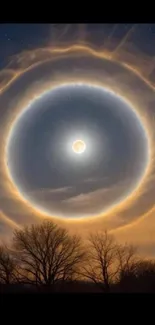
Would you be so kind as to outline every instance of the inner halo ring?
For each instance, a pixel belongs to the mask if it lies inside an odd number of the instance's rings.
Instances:
[[[53,216],[53,214],[46,210],[42,208],[28,198],[27,198],[26,194],[19,190],[20,186],[15,182],[8,166],[7,159],[8,150],[8,146],[13,135],[15,128],[16,124],[23,114],[29,109],[31,109],[31,106],[38,100],[57,89],[69,86],[84,86],[96,88],[108,93],[116,98],[120,100],[125,104],[132,110],[139,121],[140,125],[142,126],[148,142],[147,149],[147,162],[143,173],[134,188],[120,200],[112,205],[107,209],[100,214],[94,216],[94,214],[88,218],[100,217],[106,215],[107,215],[113,211],[113,209],[120,208],[120,205],[125,204],[134,197],[135,193],[139,191],[141,187],[144,183],[145,179],[148,174],[150,170],[151,160],[151,143],[148,130],[146,126],[143,122],[139,113],[128,100],[112,90],[104,86],[80,81],[67,83],[62,83],[55,86],[45,91],[35,98],[24,108],[23,108],[21,113],[17,116],[12,125],[6,142],[5,151],[5,165],[7,172],[8,176],[21,199],[30,207],[40,214],[43,215],[57,218],[62,220],[62,217],[58,216]],[[75,221],[82,220],[86,220],[85,216],[80,218],[69,218],[69,220]]]

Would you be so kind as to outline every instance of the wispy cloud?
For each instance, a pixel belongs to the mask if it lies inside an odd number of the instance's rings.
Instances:
[[[116,185],[107,187],[96,188],[96,186],[92,188],[91,186],[87,188],[83,191],[76,187],[72,186],[65,187],[53,189],[42,189],[30,192],[29,195],[36,203],[39,202],[45,209],[49,209],[49,211],[56,212],[68,217],[72,216],[86,216],[99,213],[102,213],[102,211],[110,206],[113,202],[117,201],[127,187],[128,183],[128,180],[120,183]],[[83,181],[93,182],[93,183],[97,180],[95,179],[88,179]]]

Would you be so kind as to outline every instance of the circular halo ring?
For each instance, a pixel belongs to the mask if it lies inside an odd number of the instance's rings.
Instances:
[[[128,200],[132,199],[135,193],[139,190],[147,175],[149,169],[150,155],[149,156],[150,151],[149,140],[148,142],[148,163],[144,171],[143,175],[139,181],[138,184],[134,190],[130,192],[130,194],[123,199],[119,201],[115,204],[113,205],[109,208],[99,215],[97,216],[101,216],[109,214],[114,209],[119,209],[119,207],[120,203],[121,205],[125,204]],[[47,211],[43,210],[35,204],[32,202],[31,204],[30,200],[25,199],[26,197],[25,192],[23,195],[20,191],[19,193],[18,187],[19,186],[15,185],[18,192],[22,197],[23,200],[30,203],[29,204],[30,206],[39,212],[45,214],[49,216],[53,216],[52,214]],[[23,113],[23,111],[27,110],[27,107],[26,107],[13,123],[12,127],[8,136],[8,140],[6,148],[6,152],[7,151],[7,147],[9,142],[9,140],[11,137],[12,131],[13,133],[14,126],[19,118]],[[137,114],[131,103],[128,102],[123,98],[124,103],[127,103],[132,110]],[[14,185],[14,181],[12,176],[8,168],[7,169],[8,173],[10,178]],[[116,96],[116,97],[120,97],[112,92],[111,90],[104,88],[103,87],[104,91],[110,92]],[[41,97],[45,95],[48,92],[50,92],[55,89],[55,87],[49,90],[41,96]],[[80,217],[82,218],[77,218],[76,221],[79,219],[85,219],[85,217]],[[92,85],[89,86],[98,87],[95,83],[95,85],[90,84]],[[93,215],[87,219],[94,218],[94,215]],[[139,118],[141,125],[142,123],[139,115],[138,117]],[[63,86],[62,84],[57,87],[61,87]],[[73,143],[73,146],[76,141],[77,143],[77,140]],[[146,129],[144,129],[146,133],[147,135]],[[62,217],[58,217],[56,218],[60,218]],[[72,219],[71,217],[70,220],[72,220]],[[82,141],[80,140],[78,140],[78,141]],[[73,219],[74,220],[75,220],[75,218]]]
[[[145,130],[147,136],[148,142],[148,146],[149,156],[148,163],[140,183],[128,197],[124,201],[117,205],[111,206],[111,208],[101,214],[95,217],[99,217],[111,214],[114,210],[119,212],[126,204],[130,204],[134,200],[140,195],[143,189],[144,184],[151,172],[152,168],[152,159],[153,155],[152,144],[152,139],[150,130],[147,119],[139,115],[139,110],[134,107],[129,101],[129,100],[120,95],[123,100],[130,105],[139,117],[140,120]],[[51,53],[56,53],[56,54],[64,52],[86,51],[93,56],[106,59],[106,60],[115,61],[117,64],[134,73],[145,83],[152,89],[154,90],[154,88],[150,82],[142,76],[135,70],[131,67],[124,63],[117,62],[118,61],[112,59],[109,55],[105,54],[102,52],[98,52],[91,48],[83,46],[79,46],[75,45],[70,47],[66,49],[51,49]],[[5,161],[4,159],[5,169],[8,177],[11,182],[11,186],[13,191],[22,201],[26,203],[28,207],[34,210],[38,213],[42,215],[50,215],[47,213],[31,205],[30,201],[27,201],[19,191],[13,180],[7,165],[6,158],[6,152],[10,134],[16,120],[16,117],[12,124],[11,129],[9,125],[8,135],[6,139],[5,146]],[[13,81],[26,72],[30,70],[35,66],[39,66],[40,62],[39,63],[32,65],[28,68],[23,71],[18,73],[2,90],[1,88],[1,93],[3,93]],[[108,91],[113,93],[117,95],[113,89],[106,88],[103,84],[102,87]],[[69,221],[74,221],[85,220],[85,217],[78,219],[74,219],[70,218]],[[80,83],[87,83],[87,81],[79,80]],[[55,216],[51,216],[60,219],[60,217]],[[60,82],[56,85],[60,87]],[[95,218],[93,216],[86,219]],[[97,84],[94,86],[101,86],[100,84],[98,85]],[[39,96],[36,96],[37,98],[40,97],[40,93]],[[78,83],[75,80],[74,83]],[[48,86],[48,92],[49,90],[49,84]],[[54,88],[57,87],[54,84]],[[53,90],[52,86],[50,90]],[[41,62],[44,63],[45,61]],[[45,60],[48,61],[50,60]]]

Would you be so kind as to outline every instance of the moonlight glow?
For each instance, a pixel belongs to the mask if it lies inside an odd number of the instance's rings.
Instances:
[[[72,149],[76,154],[80,154],[84,153],[84,152],[86,149],[86,145],[84,141],[80,140],[77,140],[73,142]]]

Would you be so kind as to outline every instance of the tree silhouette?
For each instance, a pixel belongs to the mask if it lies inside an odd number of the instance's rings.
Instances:
[[[16,273],[16,269],[17,265],[15,259],[10,254],[8,248],[4,246],[0,246],[0,283],[10,284],[16,282],[16,278],[17,274]]]
[[[90,235],[84,249],[81,239],[77,236],[71,236],[68,231],[58,226],[50,221],[46,220],[40,224],[32,225],[21,230],[15,230],[13,240],[13,245],[10,247],[0,245],[0,291],[9,290],[14,291],[18,290],[34,292],[32,286],[24,286],[24,284],[29,284],[41,290],[45,288],[60,291],[65,290],[89,292],[90,291],[96,292],[99,288],[104,292],[155,292],[155,260],[143,260],[137,254],[137,250],[134,246],[126,244],[122,245],[118,244],[113,236],[106,231],[94,233]],[[76,279],[79,281],[72,282]],[[11,284],[18,284],[17,286]]]
[[[133,268],[136,262],[135,252],[135,248],[132,246],[124,245],[124,246],[117,244],[113,236],[112,236],[105,231],[98,233],[89,235],[89,243],[87,249],[87,260],[86,264],[83,268],[83,275],[95,283],[103,290],[106,292],[109,292],[112,285],[120,280],[121,274]]]
[[[139,260],[137,254],[137,249],[135,246],[126,244],[124,245],[118,245],[117,248],[117,252],[118,266],[119,270],[117,280],[120,281],[124,276],[125,275],[130,274],[136,272],[137,266],[139,262]]]
[[[86,264],[83,268],[83,275],[95,283],[103,290],[107,292],[109,292],[110,288],[110,286],[113,282],[117,272],[117,270],[114,266],[116,260],[117,252],[118,245],[116,243],[114,237],[113,237],[109,235],[108,234],[106,230],[105,232],[92,234],[89,237],[88,242],[87,253],[87,260]]]
[[[34,284],[38,286],[43,285],[49,286],[53,285],[59,281],[66,281],[74,278],[83,259],[85,254],[82,248],[81,239],[76,236],[70,236],[66,230],[57,226],[53,222],[49,221],[44,221],[42,224],[26,227],[22,230],[15,230],[14,235],[13,242],[14,248],[16,252],[16,257],[20,264],[20,268],[18,271],[18,273],[23,282],[28,283]]]
[[[140,260],[136,262],[134,268],[124,272],[120,278],[119,284],[120,288],[120,290],[122,290],[126,292],[155,292],[155,262],[151,260]]]

